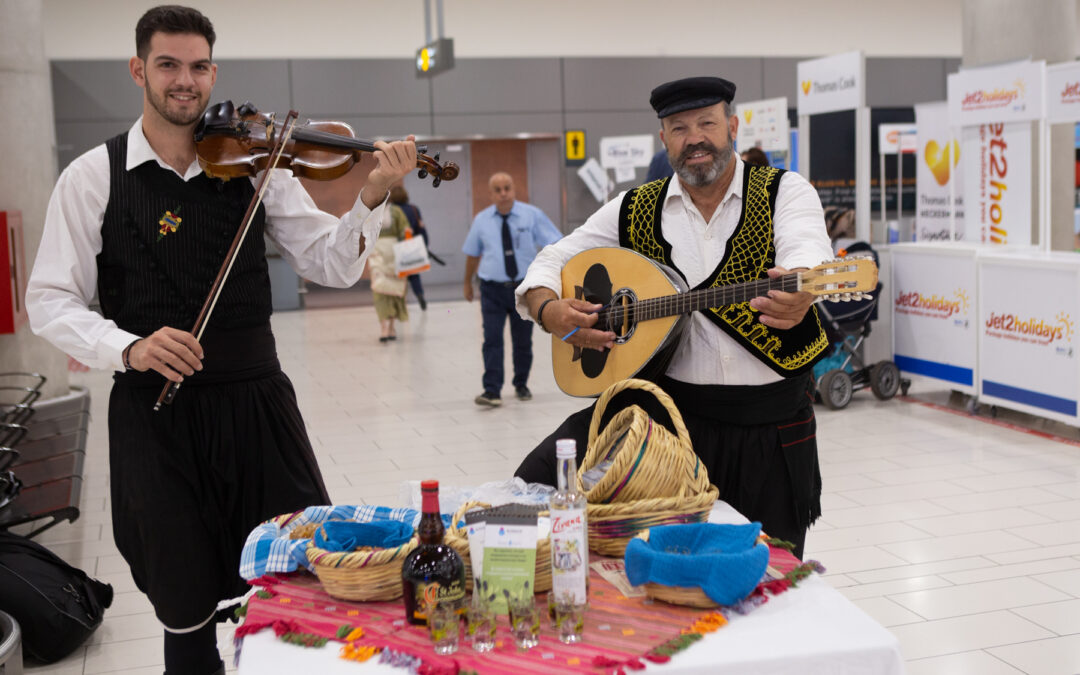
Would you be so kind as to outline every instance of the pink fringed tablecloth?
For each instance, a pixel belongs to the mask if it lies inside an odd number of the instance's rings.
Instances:
[[[318,638],[340,640],[354,628],[361,627],[365,635],[352,643],[357,646],[370,646],[420,658],[425,672],[476,672],[512,675],[549,675],[553,672],[595,673],[622,667],[633,669],[642,658],[662,660],[663,646],[677,641],[711,611],[671,605],[641,597],[626,598],[610,583],[593,570],[583,642],[569,646],[559,642],[546,616],[545,596],[536,596],[543,615],[540,645],[528,651],[518,650],[513,643],[506,616],[499,617],[496,648],[487,654],[473,651],[463,630],[461,649],[451,657],[434,654],[426,629],[406,624],[402,602],[355,603],[330,598],[313,575],[302,573],[257,580],[264,589],[249,599],[243,624],[237,631],[238,637],[269,627],[300,644]],[[789,574],[800,562],[783,549],[770,548],[770,567],[781,575]],[[766,589],[775,594],[787,588],[783,581],[764,582],[753,594],[764,599]]]

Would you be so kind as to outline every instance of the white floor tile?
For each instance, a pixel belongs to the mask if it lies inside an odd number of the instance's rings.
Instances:
[[[1080,635],[1080,599],[1065,601],[1019,608],[1013,608],[1013,612],[1039,625],[1060,635]]]
[[[974,651],[922,659],[907,662],[907,675],[1017,675],[1023,672],[1007,664],[989,653],[982,651]]]
[[[891,627],[892,631],[900,641],[902,652],[907,660],[950,654],[1053,637],[1052,633],[1041,627],[1008,611],[998,611],[984,614],[970,615]]]
[[[1013,644],[988,650],[992,654],[1029,675],[1051,675],[1074,674],[1080,672],[1080,634],[1071,636]]]
[[[893,594],[889,597],[898,604],[930,620],[977,614],[1018,607],[1067,600],[1071,596],[1031,579],[1021,577],[904,593]]]

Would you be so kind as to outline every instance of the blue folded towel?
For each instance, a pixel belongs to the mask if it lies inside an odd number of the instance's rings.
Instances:
[[[324,523],[314,534],[314,546],[331,552],[352,551],[361,547],[394,548],[409,541],[413,533],[413,527],[409,524],[399,521],[388,520],[367,522],[333,521]]]
[[[624,559],[627,576],[632,584],[655,583],[666,586],[701,588],[710,599],[721,605],[733,605],[748,595],[763,578],[769,559],[769,548],[763,544],[755,544],[762,528],[759,522],[742,525],[701,523],[663,526],[650,529],[648,542],[635,538],[626,547]]]

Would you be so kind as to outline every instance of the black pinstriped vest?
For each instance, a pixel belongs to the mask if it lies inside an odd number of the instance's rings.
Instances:
[[[190,331],[211,287],[255,189],[247,179],[223,182],[201,174],[187,182],[150,160],[130,171],[125,170],[127,151],[126,132],[106,141],[110,165],[110,194],[102,226],[102,252],[97,256],[99,300],[104,316],[116,322],[120,328],[144,337],[165,325]],[[268,324],[272,306],[263,235],[266,213],[261,205],[207,326],[229,330]]]
[[[772,218],[782,169],[746,166],[744,170],[743,209],[738,225],[727,242],[724,256],[715,270],[693,290],[768,278],[765,270],[775,266],[775,249]],[[771,329],[758,320],[760,313],[747,302],[706,310],[703,314],[765,364],[783,377],[792,377],[808,371],[827,351],[828,343],[815,307],[811,307],[801,323],[788,330]],[[671,260],[672,245],[662,236],[661,225],[663,204],[671,177],[642,185],[627,192],[621,205],[619,217],[620,244],[672,268],[685,278]]]

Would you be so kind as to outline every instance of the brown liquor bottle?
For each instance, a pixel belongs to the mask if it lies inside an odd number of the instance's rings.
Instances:
[[[465,594],[465,571],[464,564],[457,552],[443,542],[445,528],[440,515],[438,495],[438,481],[428,480],[421,483],[422,497],[422,516],[417,529],[420,544],[406,558],[402,566],[402,580],[406,619],[412,624],[426,625],[426,607],[430,604],[448,604],[459,608],[464,606]]]

